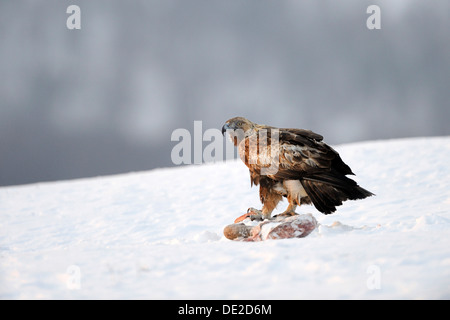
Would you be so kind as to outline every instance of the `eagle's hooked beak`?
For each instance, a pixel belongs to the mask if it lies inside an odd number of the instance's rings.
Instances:
[[[230,128],[228,123],[225,123],[222,128],[222,135],[224,135],[226,131],[226,130],[230,129],[232,128]]]

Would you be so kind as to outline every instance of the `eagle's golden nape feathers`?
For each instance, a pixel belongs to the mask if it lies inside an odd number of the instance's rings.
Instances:
[[[262,210],[252,209],[252,212],[265,218],[270,218],[272,212],[283,197],[287,198],[289,204],[287,210],[281,215],[290,215],[295,214],[295,208],[303,204],[313,204],[317,210],[325,214],[336,212],[336,207],[342,205],[344,201],[362,199],[374,195],[371,192],[361,187],[346,175],[354,175],[351,169],[334,149],[323,142],[323,136],[306,129],[278,128],[257,124],[243,117],[235,117],[227,121],[222,128],[222,133],[228,132],[238,148],[240,157],[249,169],[251,184],[260,186],[260,199],[263,205]],[[276,167],[276,171],[267,171],[267,166]],[[272,140],[276,136],[276,141]]]

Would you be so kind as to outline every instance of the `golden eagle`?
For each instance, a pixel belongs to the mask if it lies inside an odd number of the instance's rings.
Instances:
[[[279,215],[286,216],[295,215],[295,208],[302,204],[313,204],[321,213],[330,214],[336,211],[336,207],[346,200],[362,199],[374,194],[359,186],[356,182],[345,175],[355,175],[348,165],[344,163],[339,154],[331,147],[322,141],[324,137],[309,130],[300,129],[278,128],[254,123],[243,117],[236,117],[227,121],[222,128],[222,134],[228,133],[234,144],[238,148],[239,156],[249,169],[251,184],[260,186],[260,199],[263,205],[262,210],[249,208],[252,218],[261,218],[270,219],[272,212],[283,197],[287,198],[289,205],[285,211]]]

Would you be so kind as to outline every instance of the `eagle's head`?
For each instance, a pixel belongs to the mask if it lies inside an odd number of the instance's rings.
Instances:
[[[222,128],[222,134],[228,131],[233,142],[236,145],[258,125],[243,117],[235,117],[226,121]]]
[[[246,132],[255,128],[256,124],[247,119],[243,117],[235,117],[226,121],[223,127],[222,128],[222,134],[223,134],[228,130],[241,130],[245,132]]]

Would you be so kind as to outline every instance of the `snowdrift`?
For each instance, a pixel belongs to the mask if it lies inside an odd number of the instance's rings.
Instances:
[[[358,201],[348,201],[333,215],[323,216],[310,205],[297,208],[298,213],[312,213],[321,225],[306,238],[249,242],[233,242],[223,236],[222,229],[250,207],[260,207],[257,188],[251,188],[247,168],[239,161],[158,170],[105,177],[0,188],[0,298],[7,299],[216,299],[287,299],[334,298],[339,299],[450,298],[450,137],[437,137],[379,141],[334,146],[355,173],[359,184],[377,196]],[[284,211],[285,200],[274,213]]]

